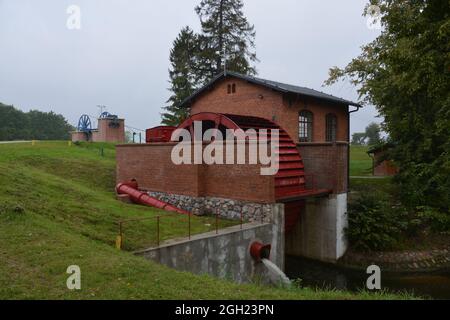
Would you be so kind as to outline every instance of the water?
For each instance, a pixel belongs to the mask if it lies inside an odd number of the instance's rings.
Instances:
[[[356,292],[365,288],[367,278],[370,276],[363,271],[357,271],[348,269],[303,258],[287,256],[286,259],[286,274],[291,279],[302,279],[302,286],[334,289],[351,291]],[[393,293],[406,292],[413,294],[420,297],[438,299],[450,299],[450,270],[446,270],[448,271],[423,274],[404,274],[382,273],[381,278],[382,289]]]
[[[279,269],[279,267],[274,264],[274,263],[267,259],[262,259],[262,262],[265,266],[269,272],[271,279],[273,283],[285,285],[290,286],[291,282],[287,276]]]

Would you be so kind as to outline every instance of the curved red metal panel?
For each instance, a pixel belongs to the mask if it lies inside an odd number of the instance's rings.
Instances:
[[[296,144],[285,130],[272,121],[262,118],[257,117],[227,114],[209,113],[199,113],[186,120],[177,128],[188,129],[193,136],[193,123],[197,121],[201,122],[206,121],[214,122],[216,130],[221,125],[228,129],[241,130],[245,131],[252,129],[256,131],[256,137],[260,137],[260,130],[267,130],[268,134],[266,138],[272,143],[275,136],[278,141],[278,158],[279,170],[275,177],[275,197],[277,201],[281,201],[299,196],[306,193],[306,184],[303,160]],[[285,211],[286,219],[286,231],[291,231],[299,219],[300,213],[303,207],[303,201],[295,201],[288,204]],[[271,130],[279,130],[276,136]]]
[[[224,126],[229,129],[233,129],[235,130],[240,129],[238,125],[226,116],[222,114],[213,113],[209,113],[205,112],[206,113],[199,113],[192,116],[181,124],[178,128],[179,129],[187,129],[191,128],[192,124],[197,121],[200,122],[207,121],[211,121],[215,123],[217,128],[220,124]]]

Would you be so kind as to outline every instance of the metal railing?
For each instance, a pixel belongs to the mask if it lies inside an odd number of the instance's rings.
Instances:
[[[193,221],[202,223],[207,227],[212,221],[214,224],[214,228],[204,232],[210,232],[214,231],[217,235],[222,228],[220,223],[225,221],[230,222],[230,225],[225,225],[225,227],[234,226],[239,224],[242,231],[244,223],[247,223],[244,218],[243,210],[241,208],[239,223],[231,223],[237,220],[226,219],[222,217],[218,209],[216,211],[213,215],[195,216],[192,213],[188,215],[174,214],[167,214],[150,217],[121,220],[118,223],[118,234],[116,240],[116,248],[120,250],[124,247],[124,242],[125,226],[126,226],[132,223],[136,223],[146,221],[155,221],[154,229],[156,246],[159,247],[163,241],[162,230],[163,232],[163,221],[164,221],[170,218],[176,218],[176,221],[171,222],[171,227],[178,226],[184,222],[186,227],[186,231],[184,234],[191,240],[193,233]],[[261,223],[264,223],[264,212],[261,210]]]

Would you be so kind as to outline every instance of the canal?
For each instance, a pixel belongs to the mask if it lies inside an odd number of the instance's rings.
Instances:
[[[362,290],[366,287],[366,281],[369,276],[363,271],[357,271],[330,264],[323,263],[303,258],[288,256],[286,258],[286,275],[291,279],[301,279],[301,285],[305,287],[324,288],[330,289],[345,290],[354,292]],[[440,272],[409,274],[387,273],[382,272],[381,279],[382,289],[394,293],[407,292],[419,297],[437,299],[450,299],[450,270]]]

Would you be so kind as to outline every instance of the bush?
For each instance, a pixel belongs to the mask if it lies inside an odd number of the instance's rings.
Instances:
[[[400,206],[392,206],[383,194],[375,193],[367,193],[362,195],[357,199],[353,203],[349,204],[348,213],[349,226],[346,230],[347,237],[352,247],[363,250],[383,250],[392,248],[399,240],[404,231],[408,230],[409,224],[408,213]]]
[[[449,233],[450,231],[450,213],[447,213],[439,211],[434,208],[426,206],[422,206],[417,208],[417,216],[423,224],[427,226],[434,232],[438,232]]]

